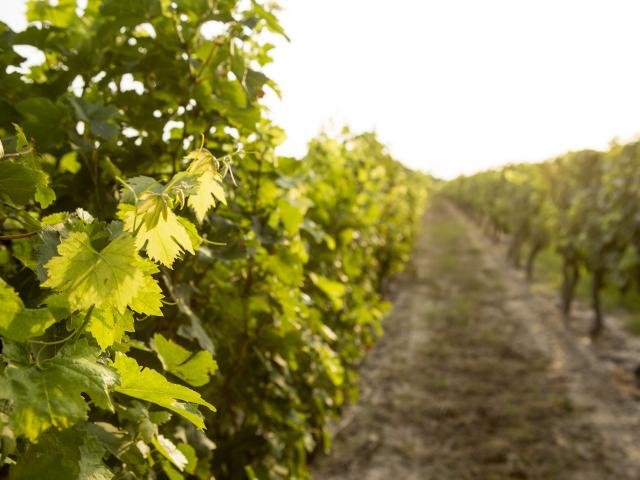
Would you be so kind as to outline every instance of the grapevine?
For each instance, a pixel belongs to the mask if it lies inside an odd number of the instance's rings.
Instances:
[[[426,198],[427,179],[394,160],[372,134],[319,135],[303,159],[280,157],[274,152],[285,132],[272,124],[261,100],[266,89],[279,89],[261,70],[271,61],[269,35],[286,35],[278,22],[276,6],[253,2],[89,0],[81,12],[75,2],[28,1],[28,27],[19,33],[0,22],[0,338],[0,474],[15,478],[308,478],[308,458],[329,446],[328,422],[357,396],[356,365],[381,331],[381,320],[391,306],[384,298],[390,279],[406,264]],[[29,45],[42,51],[47,61],[24,70],[13,45]],[[207,22],[217,22],[223,32],[208,38],[202,31]]]

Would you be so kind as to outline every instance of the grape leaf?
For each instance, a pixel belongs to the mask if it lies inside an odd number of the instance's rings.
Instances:
[[[188,204],[194,211],[199,222],[202,222],[206,213],[211,207],[215,206],[216,199],[226,206],[226,198],[224,189],[222,183],[222,177],[218,171],[219,162],[215,158],[207,149],[201,149],[190,153],[184,159],[190,162],[186,172],[198,174],[198,187],[197,191],[189,196]]]
[[[311,273],[310,278],[315,285],[327,296],[336,310],[342,309],[344,301],[344,297],[346,290],[344,284],[337,282],[313,273]]]
[[[137,313],[158,316],[162,316],[161,306],[164,296],[161,288],[157,281],[151,276],[159,272],[158,267],[152,262],[146,259],[141,258],[139,265],[145,274],[144,282],[137,294],[130,302],[129,307]]]
[[[127,179],[126,186],[123,186],[121,190],[121,200],[126,203],[135,204],[144,193],[148,191],[159,193],[162,193],[162,185],[155,178],[144,176],[138,176]]]
[[[201,429],[205,428],[202,415],[194,404],[201,405],[214,412],[216,411],[214,406],[207,402],[196,392],[186,387],[169,382],[157,371],[139,366],[136,360],[118,352],[113,363],[121,378],[121,385],[114,387],[115,391],[129,396],[157,404],[182,416]]]
[[[293,204],[291,200],[283,198],[278,201],[278,212],[281,220],[286,231],[292,236],[298,233],[299,230],[304,219],[305,209]]]
[[[69,429],[60,432],[50,431],[40,436],[37,443],[29,445],[23,456],[19,458],[18,463],[11,469],[9,478],[16,479],[36,479],[59,480],[79,479],[88,480],[111,480],[114,475],[102,461],[106,449],[95,436],[88,433],[82,426]]]
[[[224,189],[221,182],[221,178],[219,174],[208,171],[204,171],[199,178],[199,185],[197,193],[190,195],[188,200],[188,204],[194,211],[199,222],[202,222],[208,210],[215,206],[215,199],[226,205],[226,199]]]
[[[56,320],[48,309],[44,308],[40,309],[27,309],[15,290],[8,285],[4,280],[0,278],[0,335],[15,341],[22,342],[34,337],[42,335],[46,330],[50,326],[56,322]]]
[[[36,192],[34,198],[39,203],[42,208],[46,208],[52,204],[56,198],[55,191],[48,186],[48,178],[46,178],[47,185],[42,185],[40,184],[36,185]]]
[[[92,315],[88,324],[87,329],[96,340],[101,349],[104,350],[122,339],[126,332],[134,332],[134,321],[132,313],[128,309],[121,313],[113,309],[108,308],[104,309],[94,309]]]
[[[118,113],[117,108],[113,105],[105,105],[101,102],[91,102],[82,98],[69,97],[69,101],[73,107],[75,111],[77,119],[84,122],[88,125],[90,132],[103,139],[108,140],[114,137],[118,134],[118,127],[114,120]]]
[[[27,2],[27,19],[30,21],[36,21],[47,22],[56,27],[65,28],[71,25],[73,21],[77,18],[76,13],[76,0],[59,0],[54,6],[49,2],[45,1]]]
[[[92,306],[117,309],[122,314],[128,305],[135,301],[140,302],[136,297],[142,291],[155,295],[151,301],[156,302],[160,301],[161,295],[157,289],[155,293],[149,288],[143,260],[137,253],[133,238],[129,235],[123,235],[113,240],[99,252],[92,245],[86,232],[73,232],[57,246],[59,255],[52,258],[46,265],[48,277],[43,286],[54,288],[66,295],[72,308],[80,310],[87,310]]]
[[[181,223],[187,232],[191,241],[194,250],[198,250],[200,247],[203,241],[202,237],[199,235],[197,227],[191,222],[185,218],[181,216],[177,216],[178,221]]]
[[[315,350],[318,352],[320,360],[325,370],[325,372],[334,385],[339,386],[343,383],[345,374],[344,367],[335,351],[328,347],[326,344],[319,343],[315,345]]]
[[[150,258],[167,266],[171,267],[176,258],[185,251],[193,254],[195,252],[188,232],[178,219],[174,212],[169,207],[163,210],[159,207],[140,210],[131,205],[119,204],[119,216],[124,222],[125,230],[135,234],[135,245],[137,249],[145,249]]]
[[[36,441],[39,435],[52,426],[60,429],[67,428],[87,418],[88,404],[81,394],[87,393],[96,405],[106,409],[113,409],[107,390],[118,382],[118,376],[112,368],[98,362],[99,349],[91,346],[84,339],[63,348],[56,356],[33,366],[18,366],[9,364],[0,378],[0,398],[11,400],[13,405],[10,422],[16,433],[26,436],[30,441]]]
[[[164,369],[193,386],[202,386],[209,382],[209,376],[217,371],[217,365],[210,352],[203,350],[193,353],[174,342],[165,338],[160,334],[155,334],[153,338],[153,343]]]
[[[104,463],[102,459],[107,450],[95,437],[87,436],[82,444],[79,448],[80,458],[78,463],[79,469],[78,479],[97,480],[109,480],[115,476]]]
[[[3,160],[0,164],[0,197],[5,197],[17,205],[23,205],[33,198],[36,193],[36,186],[43,183],[46,185],[46,178],[42,179],[45,173],[10,160]]]

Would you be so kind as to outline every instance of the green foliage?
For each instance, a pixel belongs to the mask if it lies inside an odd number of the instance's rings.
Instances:
[[[88,405],[81,393],[87,393],[96,406],[106,409],[113,409],[108,390],[118,383],[118,377],[112,368],[101,364],[98,360],[100,351],[85,341],[76,341],[62,349],[53,357],[32,365],[24,365],[17,359],[9,359],[0,382],[0,397],[10,401],[9,423],[17,435],[23,435],[31,441],[36,441],[39,435],[50,427],[61,429],[69,427],[87,418]]]
[[[15,32],[0,22],[0,236],[0,383],[1,473],[13,478],[308,478],[307,455],[328,447],[327,422],[357,395],[356,366],[381,330],[381,321],[390,304],[382,298],[388,281],[406,262],[425,201],[428,181],[393,160],[373,134],[354,135],[345,130],[336,138],[320,135],[302,160],[278,157],[273,152],[285,134],[270,123],[260,102],[266,88],[279,91],[261,69],[271,61],[269,37],[284,34],[271,3],[197,0],[89,0],[83,11],[75,1],[29,0],[27,30]],[[24,69],[13,45],[28,45],[43,51],[46,62]],[[202,33],[213,23],[223,32],[209,38]]]

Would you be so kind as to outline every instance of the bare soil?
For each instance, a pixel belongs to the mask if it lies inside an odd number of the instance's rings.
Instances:
[[[361,398],[357,404],[348,408],[340,422],[335,425],[332,452],[316,461],[312,471],[316,480],[507,479],[640,480],[640,411],[633,369],[640,358],[640,343],[622,332],[614,320],[602,340],[595,345],[583,339],[588,326],[588,311],[581,307],[569,326],[561,319],[555,294],[541,285],[530,285],[506,263],[503,245],[490,242],[478,227],[448,203],[437,200],[426,215],[410,269],[399,281],[394,310],[385,322],[385,333],[361,367]]]

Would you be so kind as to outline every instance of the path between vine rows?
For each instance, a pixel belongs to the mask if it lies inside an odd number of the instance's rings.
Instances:
[[[334,428],[334,440],[331,454],[314,461],[313,478],[319,480],[448,480],[548,479],[613,480],[640,479],[640,395],[628,366],[606,360],[623,353],[640,360],[640,346],[612,333],[598,345],[589,345],[581,335],[562,321],[553,292],[531,285],[504,261],[503,250],[487,239],[479,228],[451,205],[437,200],[424,218],[423,230],[416,246],[411,265],[398,284],[393,313],[385,320],[385,334],[368,355],[361,368],[361,395],[358,403],[348,408]]]

